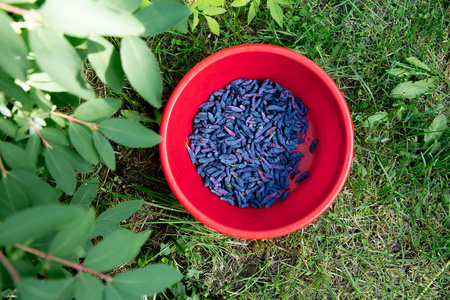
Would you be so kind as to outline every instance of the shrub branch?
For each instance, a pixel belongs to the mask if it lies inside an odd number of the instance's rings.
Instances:
[[[84,266],[80,264],[73,263],[67,260],[60,258],[56,257],[52,255],[35,249],[22,244],[17,244],[14,246],[24,251],[35,255],[38,257],[53,261],[70,267],[78,271],[79,272],[85,272],[91,274],[100,278],[104,281],[107,282],[111,282],[113,278],[107,275],[97,271],[87,268]]]
[[[20,276],[18,272],[16,271],[2,251],[0,251],[0,260],[1,262],[4,266],[7,271],[10,275],[12,280],[17,284],[19,282],[20,278]]]
[[[7,176],[7,171],[4,166],[0,155],[0,168],[3,179],[4,178]]]
[[[97,124],[80,120],[75,118],[73,114],[72,115],[68,115],[58,112],[51,112],[52,115],[64,118],[68,120],[70,122],[68,123],[75,122],[85,125],[89,127],[93,130],[97,130],[98,128]]]
[[[0,9],[19,15],[25,16],[26,15],[31,17],[36,21],[41,21],[41,15],[36,11],[32,10],[28,10],[17,7],[4,3],[0,2]]]

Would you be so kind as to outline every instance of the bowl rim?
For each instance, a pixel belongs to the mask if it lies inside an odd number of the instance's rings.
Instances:
[[[221,50],[205,58],[196,65],[182,78],[173,91],[169,98],[164,110],[161,122],[160,133],[162,140],[159,147],[163,172],[172,191],[184,208],[198,220],[209,227],[224,234],[241,238],[252,239],[265,239],[283,236],[299,230],[314,221],[328,209],[335,200],[343,188],[347,180],[351,168],[354,152],[354,130],[350,112],[344,97],[336,84],[326,72],[311,60],[299,53],[289,49],[280,46],[264,44],[245,44],[243,45],[235,46]],[[345,127],[345,133],[347,137],[346,151],[343,160],[343,167],[336,182],[330,192],[319,206],[308,214],[305,218],[281,227],[268,230],[249,230],[237,229],[220,223],[212,219],[200,211],[185,197],[177,183],[171,170],[167,153],[167,127],[177,99],[185,88],[196,75],[212,64],[226,57],[249,52],[262,52],[284,56],[288,58],[299,62],[304,65],[321,78],[330,90],[342,112],[342,116]]]

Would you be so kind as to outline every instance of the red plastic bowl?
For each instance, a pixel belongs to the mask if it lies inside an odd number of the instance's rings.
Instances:
[[[291,50],[277,46],[252,44],[228,48],[206,58],[189,71],[179,83],[169,99],[163,115],[160,133],[162,137],[160,149],[163,171],[174,194],[184,207],[196,218],[209,227],[225,234],[241,238],[264,239],[282,236],[296,231],[304,227],[316,219],[332,204],[344,185],[350,170],[353,153],[354,134],[351,117],[345,100],[335,83],[320,67],[305,57]],[[306,142],[298,147],[306,156],[300,163],[299,169],[303,172],[310,169],[310,176],[301,183],[290,182],[291,194],[282,202],[276,201],[269,209],[239,208],[222,201],[207,188],[203,186],[202,179],[196,172],[195,166],[190,161],[186,147],[188,137],[192,132],[192,122],[200,104],[207,101],[209,94],[224,87],[231,81],[238,78],[259,79],[269,79],[290,90],[294,96],[301,98],[308,109],[309,128],[305,136]],[[309,153],[309,146],[316,137],[319,141],[313,155]]]

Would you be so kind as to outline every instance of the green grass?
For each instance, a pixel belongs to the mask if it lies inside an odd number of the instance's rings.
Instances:
[[[351,111],[355,132],[355,155],[349,179],[333,205],[317,220],[302,230],[283,237],[267,240],[243,240],[222,235],[204,226],[188,214],[174,198],[163,179],[135,186],[134,191],[148,201],[148,206],[130,226],[146,226],[153,230],[153,236],[141,254],[140,263],[165,262],[177,267],[185,276],[181,284],[157,297],[164,299],[273,299],[450,299],[450,145],[450,133],[448,129],[443,133],[435,150],[423,146],[423,138],[427,128],[439,113],[450,117],[449,42],[450,13],[448,1],[369,1],[322,1],[298,0],[285,11],[285,26],[280,28],[264,8],[250,25],[246,24],[247,8],[231,9],[223,16],[216,18],[221,26],[221,37],[212,36],[204,19],[195,31],[184,34],[170,32],[150,39],[149,44],[160,62],[165,84],[164,103],[182,76],[205,57],[222,49],[246,43],[269,43],[290,48],[312,59],[334,79],[342,91]],[[415,56],[430,66],[432,75],[439,77],[439,85],[429,93],[416,99],[401,100],[417,109],[404,109],[401,122],[395,118],[397,100],[390,96],[391,91],[401,80],[386,73],[394,67],[407,66],[405,58]],[[372,128],[364,128],[361,123],[374,113],[383,111],[388,113],[388,119]],[[126,95],[132,109],[148,112],[148,106],[136,104],[131,95]],[[119,190],[116,198],[125,193]],[[128,188],[136,182],[127,182]]]

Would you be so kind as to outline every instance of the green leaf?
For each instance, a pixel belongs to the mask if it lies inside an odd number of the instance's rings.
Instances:
[[[24,257],[24,259],[18,260],[11,260],[10,262],[16,271],[25,278],[28,277],[35,277],[41,268],[42,264],[39,262],[34,261],[29,259],[29,258]]]
[[[422,62],[416,57],[408,57],[410,58],[406,58],[406,61],[411,64],[417,67],[427,71],[430,72],[431,70],[429,66]]]
[[[276,3],[272,0],[267,0],[267,6],[268,6],[271,17],[277,22],[280,27],[282,27],[283,23],[283,12],[279,4]]]
[[[80,101],[79,97],[72,95],[68,93],[63,92],[61,93],[52,93],[52,100],[56,105],[60,106],[64,106],[71,105],[75,107],[78,107],[76,106],[80,105]],[[53,115],[50,117],[54,117]],[[60,126],[63,127],[65,126]]]
[[[14,285],[10,277],[10,276],[4,267],[3,264],[0,264],[0,291],[2,291],[0,294],[0,296],[4,296],[4,295],[7,291],[5,290],[9,289],[11,292],[13,291],[8,288],[13,288],[14,286]]]
[[[39,108],[45,112],[51,112],[53,108],[53,104],[44,92],[34,87],[30,87],[30,94],[34,100],[38,108]]]
[[[31,98],[29,94],[27,94],[24,90],[9,79],[0,76],[0,90],[4,92],[4,94],[8,96],[14,100],[20,101],[22,103],[24,111],[29,111],[32,109],[34,102],[33,98]]]
[[[17,133],[17,126],[13,124],[10,120],[3,118],[5,117],[0,116],[0,131],[4,132],[6,135],[12,138],[15,138]]]
[[[40,280],[33,278],[23,278],[20,283],[18,291],[20,299],[27,300],[62,300],[69,299],[72,291],[74,280],[73,278],[60,279],[54,280]]]
[[[80,185],[80,186],[77,190],[73,196],[71,200],[70,205],[76,205],[83,206],[87,208],[96,197],[98,193],[99,185],[99,179],[96,177],[94,177]]]
[[[149,237],[150,232],[147,232],[139,234],[126,230],[117,230],[105,238],[101,241],[89,251],[83,265],[89,268],[102,272],[108,271],[134,258],[138,253],[141,247]]]
[[[53,203],[57,203],[57,195],[54,189],[49,186],[49,185],[34,174],[29,172],[16,170],[8,172],[8,176],[1,181],[0,182],[0,219],[1,219],[30,205],[36,205]]]
[[[120,52],[123,68],[129,80],[132,87],[149,103],[155,107],[159,108],[161,105],[162,79],[158,63],[156,59],[144,41],[137,37],[128,36],[123,38]],[[148,7],[151,8],[154,4]]]
[[[75,218],[83,211],[80,207],[72,206],[64,206],[60,204],[56,204],[52,205],[46,205],[33,207],[22,210],[15,214],[8,216],[3,223],[0,223],[0,244],[7,246],[26,242],[31,239],[36,239],[49,233],[50,232],[59,228],[64,224],[71,222]]]
[[[69,0],[46,0],[40,9],[43,19],[49,25],[60,30],[69,35],[77,37],[86,37],[92,34],[96,34],[106,36],[116,36],[120,37],[130,35],[138,35],[144,32],[144,26],[133,16],[131,12],[110,4],[106,1],[86,0],[79,0],[75,1]]]
[[[209,27],[212,33],[219,35],[220,33],[220,29],[219,25],[216,20],[208,16],[205,16],[206,19]]]
[[[32,73],[29,77],[27,82],[29,85],[42,90],[50,92],[65,92],[66,90],[57,83],[46,73],[40,72],[35,72],[37,73]]]
[[[418,97],[429,91],[430,88],[436,87],[437,83],[437,78],[435,77],[430,78],[414,82],[410,81],[405,82],[398,85],[394,88],[391,94],[392,98],[404,98],[413,99]]]
[[[362,124],[363,127],[373,127],[377,124],[384,120],[385,120],[388,115],[388,113],[384,111],[380,111],[382,112],[378,112],[373,115],[368,117]]]
[[[82,272],[84,273],[79,273],[76,277],[75,281],[74,290],[75,299],[86,300],[103,300],[103,294],[105,287],[102,283],[101,279],[92,275]]]
[[[121,9],[126,10],[132,12],[136,11],[141,5],[141,0],[103,0]]]
[[[81,157],[75,149],[71,147],[66,147],[53,144],[52,145],[53,149],[58,152],[69,162],[71,166],[79,172],[84,174],[91,173],[93,170],[92,165],[82,157]]]
[[[113,171],[114,171],[116,167],[115,156],[114,150],[109,142],[100,132],[94,130],[93,135],[93,141],[95,146],[103,161],[106,165],[109,168]]]
[[[401,106],[396,110],[395,115],[398,121],[402,121],[403,117],[403,112],[405,109],[405,107]]]
[[[206,4],[210,6],[220,6],[224,5],[225,1],[223,0],[206,0],[205,3]]]
[[[117,119],[110,119],[100,122],[98,126],[99,130],[107,137],[117,143],[130,147],[151,147],[157,145],[161,141],[161,137],[159,135],[140,124],[130,120],[126,119]]]
[[[19,142],[27,138],[28,136],[28,134],[29,128],[24,126],[20,128],[19,128],[17,132],[17,134],[15,140],[17,142]],[[16,120],[18,119],[17,117]]]
[[[41,274],[46,274],[49,278],[58,279],[62,279],[72,277],[72,276],[67,270],[63,269],[61,264],[51,261],[45,261],[41,266],[41,268],[39,272]],[[74,300],[71,298],[65,298],[63,299],[70,300]],[[31,248],[34,245],[30,245]]]
[[[117,92],[120,93],[122,90],[124,82],[124,75],[119,54],[111,43],[106,39],[100,36],[92,35],[89,39],[87,44],[88,46],[88,58],[90,63],[101,80]]]
[[[75,109],[74,116],[78,119],[90,122],[96,121],[108,118],[117,112],[120,108],[123,102],[119,99],[107,97],[105,98],[99,98],[87,101],[83,103]]]
[[[114,285],[110,283],[106,285],[105,292],[105,300],[140,300],[143,298],[142,297],[134,295],[132,295],[126,292],[116,289]]]
[[[53,238],[54,238],[56,234],[55,232],[52,232],[48,234],[39,238],[35,239],[30,243],[27,245],[30,246],[30,247],[43,252],[47,253],[51,242]],[[39,268],[40,269],[44,266],[40,265]],[[47,263],[49,262],[44,262],[44,264]]]
[[[114,277],[113,285],[119,290],[125,291],[139,296],[146,295],[152,295],[162,291],[179,281],[182,277],[180,273],[175,269],[166,265],[160,264],[154,264],[141,268],[121,273]]]
[[[152,119],[145,114],[143,113],[139,113],[138,111],[128,110],[121,110],[121,114],[128,119],[137,122],[149,123],[156,122],[156,121]]]
[[[232,2],[231,5],[233,7],[241,7],[246,5],[252,0],[236,0]]]
[[[69,126],[68,132],[69,134],[69,138],[79,154],[90,163],[95,165],[99,163],[100,158],[98,153],[94,146],[92,137],[93,131],[88,127],[82,124],[76,122],[72,122]]]
[[[44,127],[41,131],[41,132],[43,136],[48,142],[53,143],[64,146],[68,146],[70,145],[70,141],[68,136],[65,130],[63,130],[51,127]]]
[[[20,80],[23,82],[27,81],[26,74],[28,67],[28,62],[27,57],[28,51],[22,37],[15,32],[11,26],[13,21],[4,11],[0,10],[0,45],[3,45],[0,48],[0,67],[12,77]]]
[[[144,204],[144,200],[130,200],[132,201],[127,201],[119,203],[115,208],[109,209],[104,212],[98,217],[97,221],[104,220],[110,220],[115,222],[116,224],[122,221],[127,219],[134,213]]]
[[[20,186],[21,191],[23,192],[28,199],[29,204],[33,205],[52,204],[57,203],[58,197],[56,191],[48,183],[43,180],[33,172],[24,171],[20,170],[9,171],[7,178],[11,181],[9,182],[14,181],[16,185]]]
[[[0,181],[0,220],[22,210],[28,206],[29,202],[28,198],[20,185],[13,177],[9,176],[8,172],[8,176],[4,178]]]
[[[95,215],[94,210],[91,209],[87,211],[84,211],[75,218],[69,223],[65,224],[61,230],[57,233],[55,237],[52,241],[50,245],[49,252],[53,255],[59,257],[71,257],[75,249],[80,246],[89,238],[94,226],[94,219]]]
[[[197,26],[199,22],[199,15],[198,10],[193,10],[193,19],[191,27],[193,31]]]
[[[447,122],[447,117],[443,114],[439,114],[433,121],[428,128],[425,133],[424,140],[424,146],[426,147],[430,145],[435,141],[437,141],[443,133],[448,127]]]
[[[223,8],[217,7],[206,7],[202,12],[206,15],[213,16],[222,14],[226,12],[227,11]]]
[[[247,24],[250,24],[251,22],[256,16],[258,12],[260,3],[260,0],[252,0],[250,5],[248,13]]]
[[[151,5],[144,8],[138,11],[135,15],[138,20],[145,26],[145,32],[140,36],[151,36],[159,34],[168,30],[175,26],[191,14],[191,10],[180,1],[167,0],[156,1]]]
[[[45,161],[50,174],[54,179],[61,190],[70,195],[72,195],[75,190],[76,186],[76,178],[72,166],[61,153],[57,148],[47,148],[44,153]]]
[[[34,166],[37,162],[37,160],[39,155],[41,143],[41,141],[40,137],[36,134],[29,136],[26,147],[26,152],[28,156],[33,164]]]
[[[122,227],[118,227],[118,225],[115,221],[107,220],[99,220],[101,221],[96,221],[94,227],[93,231],[90,237],[93,238],[101,235],[101,236],[105,237],[115,231],[121,228]]]
[[[396,77],[401,78],[408,78],[413,75],[414,75],[414,73],[402,68],[394,68],[390,70],[389,69],[388,74],[389,74]]]
[[[35,165],[25,150],[18,146],[12,143],[6,142],[0,142],[0,153],[3,159],[7,164],[10,168],[20,170],[26,170],[34,172],[36,168]]]
[[[186,34],[188,31],[188,25],[189,17],[186,17],[183,19],[173,27],[176,30],[184,34]]]
[[[68,35],[64,35],[65,37],[74,48],[81,50],[87,50],[87,38],[80,38]]]
[[[90,237],[95,237],[100,235],[105,236],[115,231],[119,223],[120,222],[127,219],[141,207],[144,201],[140,200],[133,200],[119,203],[115,208],[109,209],[104,212],[100,215],[95,223],[93,233]]]
[[[29,41],[31,49],[36,54],[36,61],[40,68],[50,76],[56,83],[69,92],[86,99],[92,99],[96,97],[93,91],[87,84],[82,74],[82,61],[76,51],[62,35],[52,30],[42,26],[38,26],[29,32]],[[61,11],[73,14],[72,5],[68,5]],[[46,1],[44,6],[50,2]],[[67,1],[60,1],[61,3]]]

